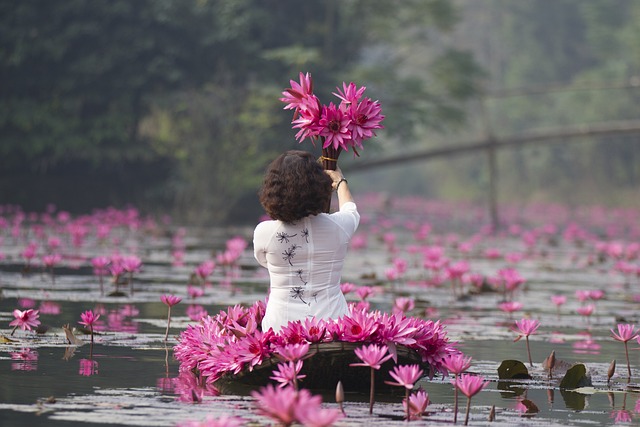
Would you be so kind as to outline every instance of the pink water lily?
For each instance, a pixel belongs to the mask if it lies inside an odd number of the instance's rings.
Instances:
[[[537,320],[524,318],[520,320],[515,322],[515,331],[520,335],[513,341],[516,342],[523,337],[525,338],[527,350],[530,366],[534,367],[533,366],[530,349],[529,340],[529,336],[535,333],[540,325],[540,322]]]
[[[403,400],[403,406],[405,407],[405,411],[408,411],[410,415],[408,420],[416,420],[421,419],[422,416],[426,411],[428,404],[430,403],[428,393],[423,390],[419,390],[409,396],[409,400]]]
[[[458,376],[469,368],[471,364],[472,358],[470,357],[465,357],[463,353],[457,353],[451,355],[447,358],[443,362],[445,368],[450,372],[454,374],[454,381],[457,380]],[[458,422],[457,421],[458,409],[458,389],[456,386],[454,389],[454,423]]]
[[[94,328],[96,323],[100,316],[100,314],[97,314],[90,310],[88,310],[80,314],[81,320],[79,323],[89,328],[90,330],[91,342],[93,345],[94,335]]]
[[[468,425],[471,397],[478,393],[490,383],[483,378],[485,377],[469,374],[462,374],[451,383],[463,394],[467,397],[467,403],[465,420],[464,425]]]
[[[351,363],[350,366],[359,366],[370,367],[370,404],[369,413],[372,414],[374,402],[375,390],[375,370],[379,370],[384,362],[388,360],[392,357],[391,354],[387,354],[388,350],[387,346],[380,346],[376,344],[371,344],[371,345],[358,348],[354,350],[355,354],[363,363]]]
[[[635,330],[635,325],[631,324],[617,324],[617,332],[611,329],[611,335],[615,340],[623,342],[625,347],[625,352],[627,364],[628,372],[628,377],[631,378],[631,371],[629,358],[628,347],[628,341],[635,339],[639,337],[639,331]]]
[[[39,315],[39,310],[29,309],[23,311],[16,309],[13,312],[14,320],[8,324],[14,327],[10,335],[13,336],[16,329],[19,327],[23,330],[31,330],[41,324],[38,319]]]
[[[181,302],[182,298],[174,295],[166,294],[160,297],[161,301],[168,307],[167,324],[164,340],[166,342],[168,338],[169,328],[170,330],[171,314],[171,308],[175,305]]]
[[[397,366],[391,371],[389,373],[396,381],[394,382],[390,381],[386,381],[387,384],[403,387],[405,388],[405,398],[408,402],[410,390],[414,387],[415,382],[423,375],[424,372],[418,365],[415,364],[411,365],[401,365]],[[406,406],[406,419],[409,420],[410,416],[409,405]]]
[[[300,372],[303,366],[303,362],[300,360],[296,361],[289,361],[285,363],[279,363],[276,370],[273,371],[273,374],[270,378],[280,383],[278,387],[284,387],[289,385],[294,387],[294,389],[298,390],[298,382],[306,377],[306,375],[300,375]]]

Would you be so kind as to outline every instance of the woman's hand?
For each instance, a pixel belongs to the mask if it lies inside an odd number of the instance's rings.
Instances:
[[[344,178],[344,176],[340,168],[338,167],[337,166],[336,170],[325,170],[325,171],[331,178],[333,182],[332,186],[335,189],[338,182]]]

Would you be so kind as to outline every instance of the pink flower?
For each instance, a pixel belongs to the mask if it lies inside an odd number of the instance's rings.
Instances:
[[[200,279],[204,280],[209,276],[212,274],[215,269],[215,262],[212,260],[208,260],[203,262],[195,268],[195,273]]]
[[[62,256],[59,254],[51,254],[43,256],[42,261],[44,266],[48,268],[53,268],[54,266],[62,261]]]
[[[179,423],[176,427],[239,427],[245,423],[244,419],[238,417],[225,415],[219,416],[209,416],[203,421],[188,421]]]
[[[189,285],[187,288],[187,292],[190,298],[194,299],[200,297],[204,295],[204,291],[202,288]]]
[[[388,360],[392,357],[391,354],[387,354],[388,350],[387,346],[382,346],[375,344],[371,344],[371,345],[358,348],[354,350],[356,356],[364,363],[353,363],[349,366],[367,366],[377,370],[381,368],[382,363]]]
[[[453,385],[459,389],[464,395],[470,398],[479,392],[486,387],[490,383],[487,381],[485,381],[483,376],[468,374],[462,374],[456,379],[451,381]]]
[[[125,271],[131,273],[139,271],[142,265],[142,262],[139,257],[138,257],[134,255],[130,255],[132,256],[127,256],[122,258],[121,263],[122,266]]]
[[[319,125],[321,129],[320,136],[324,138],[323,148],[332,147],[335,149],[341,148],[347,150],[351,139],[351,135],[349,128],[350,120],[346,114],[332,103],[327,106],[323,106],[321,116],[319,121]]]
[[[327,326],[325,321],[316,317],[309,318],[305,318],[302,322],[301,327],[301,333],[304,338],[311,343],[317,343],[322,342],[325,338],[327,334]]]
[[[92,310],[88,310],[80,314],[81,320],[79,323],[88,327],[92,327],[95,326],[96,322],[100,317],[100,314],[95,314]]]
[[[315,427],[325,427],[333,424],[338,419],[343,415],[334,409],[323,409],[321,405],[322,404],[322,400],[321,396],[313,395],[307,390],[300,390],[297,394],[295,403],[293,401],[293,409],[296,420],[304,426]]]
[[[423,374],[424,373],[422,369],[420,369],[419,365],[414,364],[412,365],[399,365],[395,367],[389,373],[397,382],[386,381],[387,384],[397,386],[404,387],[408,390],[412,389],[416,381],[418,381]]]
[[[620,341],[625,343],[633,339],[638,338],[640,332],[635,330],[635,325],[631,324],[617,324],[617,328],[618,332],[617,333],[611,328],[611,335],[615,340]]]
[[[583,316],[588,317],[592,315],[594,310],[595,310],[595,306],[592,304],[588,304],[588,305],[577,308],[576,310],[579,314]]]
[[[465,358],[464,353],[457,353],[449,356],[443,360],[443,364],[448,371],[454,374],[460,374],[467,370],[471,365],[472,358],[470,357]]]
[[[552,303],[559,307],[560,306],[566,303],[567,297],[563,295],[552,295],[551,298]]]
[[[403,401],[403,406],[405,407],[405,411],[408,409],[410,416],[409,420],[415,420],[420,419],[426,410],[429,403],[429,398],[428,393],[423,390],[418,390],[417,392],[413,393],[409,397],[409,404],[407,409],[407,402],[405,398]]]
[[[283,108],[297,110],[306,106],[305,102],[309,97],[313,95],[313,84],[310,73],[303,74],[301,71],[299,74],[300,83],[290,79],[291,88],[287,89],[282,93],[283,97],[279,99],[279,100],[288,104]]]
[[[376,136],[375,130],[384,128],[381,123],[385,116],[381,114],[382,108],[378,101],[373,101],[369,98],[365,98],[357,103],[351,103],[347,110],[347,116],[350,120],[348,128],[351,133],[352,143],[362,149],[362,141]]]
[[[520,334],[514,341],[515,342],[523,337],[527,337],[535,333],[540,325],[539,321],[535,319],[528,319],[524,318],[515,322],[515,324],[517,330],[513,329]]]
[[[12,312],[15,319],[9,325],[14,327],[11,336],[17,327],[19,327],[23,330],[31,330],[39,325],[40,325],[39,316],[39,310],[28,309],[23,311],[16,309]]]
[[[395,314],[400,313],[405,313],[410,311],[415,308],[415,299],[408,297],[399,297],[394,301],[394,305],[391,311]]]
[[[292,387],[277,388],[270,384],[257,391],[250,392],[256,400],[257,409],[260,414],[265,415],[272,419],[285,425],[289,425],[296,421],[294,410],[298,403],[298,392]],[[301,390],[302,393],[307,390]]]
[[[519,302],[513,301],[507,301],[499,304],[499,309],[505,312],[510,313],[520,310],[523,308],[523,304]]]
[[[192,304],[187,307],[186,311],[186,315],[193,321],[198,321],[209,314],[207,312],[202,305]]]
[[[169,294],[165,294],[160,297],[160,298],[163,303],[169,307],[171,307],[177,304],[182,301],[182,298],[174,295]]]
[[[306,375],[299,375],[300,372],[303,366],[303,362],[300,360],[294,361],[289,361],[286,363],[282,363],[278,364],[277,370],[273,371],[273,375],[270,378],[280,383],[278,387],[284,387],[288,385],[292,385],[297,389],[297,382],[302,379],[306,377]]]
[[[283,346],[277,346],[275,349],[276,357],[281,360],[286,361],[298,361],[302,359],[308,353],[309,349],[309,343],[302,343],[300,344],[287,344]]]

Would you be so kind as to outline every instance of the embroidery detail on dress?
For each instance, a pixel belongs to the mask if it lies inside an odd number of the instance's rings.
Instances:
[[[290,290],[290,291],[292,295],[291,295],[293,299],[300,299],[300,301],[307,305],[311,305],[303,299],[304,293],[304,289],[301,287],[295,287]]]
[[[308,242],[309,244],[309,232],[308,228],[304,228],[301,232],[302,237],[304,237],[307,244]]]
[[[297,233],[292,235],[290,235],[285,232],[279,232],[275,234],[277,238],[280,243],[289,243],[289,239],[294,237],[297,236]]]
[[[285,255],[282,258],[286,261],[292,266],[292,264],[291,260],[295,257],[295,253],[296,249],[301,248],[301,247],[295,244],[293,244],[281,254]]]

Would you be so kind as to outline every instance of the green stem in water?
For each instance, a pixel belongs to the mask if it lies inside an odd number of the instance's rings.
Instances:
[[[456,373],[454,378],[456,385],[455,383],[454,390],[454,424],[457,423],[458,407],[458,389],[457,384],[458,374]]]
[[[374,403],[374,393],[375,383],[374,385],[375,377],[375,373],[374,368],[371,368],[370,379],[370,404],[369,411],[370,415],[372,414]]]
[[[410,419],[410,411],[409,396],[410,392],[408,388],[406,388],[405,396],[406,402],[406,417],[407,423]]]
[[[529,335],[525,336],[527,349],[530,366],[533,367],[532,359],[530,349],[529,340],[528,336]]]
[[[171,317],[171,308],[169,305],[168,310],[167,326],[165,334],[164,341],[167,342],[170,325]]]
[[[470,410],[470,405],[471,399],[469,396],[467,400],[466,413],[464,425],[468,425],[469,416]]]
[[[627,342],[626,341],[624,342],[626,358],[628,371],[628,378],[632,377],[631,376],[631,372],[629,359],[628,346]]]

